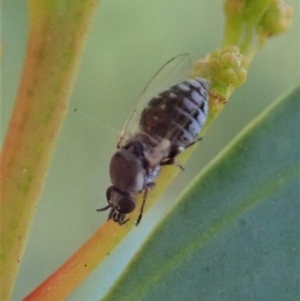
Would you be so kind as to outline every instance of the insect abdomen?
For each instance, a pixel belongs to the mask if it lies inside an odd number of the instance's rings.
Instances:
[[[201,78],[187,80],[181,83],[177,84],[162,92],[150,100],[147,106],[142,112],[140,122],[140,129],[152,137],[160,139],[167,139],[171,141],[172,145],[177,146],[187,146],[195,140],[205,123],[208,110],[208,82]]]

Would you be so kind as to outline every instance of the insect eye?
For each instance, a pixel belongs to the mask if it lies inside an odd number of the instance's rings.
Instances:
[[[111,207],[116,208],[120,213],[124,214],[132,212],[135,209],[136,205],[136,201],[128,194],[123,193],[113,186],[111,186],[107,189],[106,194],[107,200]]]
[[[115,187],[112,186],[108,187],[108,188],[106,192],[106,196],[107,200],[110,200],[111,199],[111,195],[114,189],[114,188]]]
[[[118,203],[119,211],[120,212],[126,214],[131,212],[135,209],[136,205],[136,203],[134,199],[129,196],[125,196],[121,198],[120,198]]]

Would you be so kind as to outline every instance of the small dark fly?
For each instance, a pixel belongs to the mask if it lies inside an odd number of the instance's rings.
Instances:
[[[141,220],[145,203],[147,198],[148,190],[155,186],[154,182],[164,165],[176,165],[182,168],[176,160],[176,156],[199,140],[198,136],[206,121],[208,110],[208,96],[209,82],[202,78],[186,79],[186,73],[190,65],[189,55],[181,54],[168,61],[154,76],[144,90],[124,124],[117,146],[117,150],[111,158],[109,170],[112,185],[106,190],[107,206],[96,211],[110,210],[108,218],[122,225],[127,222],[126,215],[134,210],[136,206],[134,196],[143,192],[143,201],[138,219],[136,223],[138,225]]]

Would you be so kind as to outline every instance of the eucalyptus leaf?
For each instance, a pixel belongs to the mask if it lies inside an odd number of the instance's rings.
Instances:
[[[116,283],[103,300],[144,300],[232,300],[299,300],[300,292],[300,229],[299,219],[300,205],[300,164],[299,160],[300,148],[300,109],[299,105],[300,93],[299,84],[278,100],[256,119],[199,175],[182,195],[177,203],[165,218],[156,228]]]

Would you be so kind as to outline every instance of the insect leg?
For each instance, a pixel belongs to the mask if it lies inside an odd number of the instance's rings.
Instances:
[[[184,170],[184,167],[177,161],[175,157],[186,149],[186,148],[182,146],[178,146],[172,149],[169,155],[170,156],[166,158],[159,164],[164,165],[173,165],[177,166],[182,170]]]
[[[187,145],[185,149],[186,149],[201,141],[203,138],[204,137],[200,137],[194,140],[194,141]]]
[[[120,225],[124,225],[126,223],[131,219],[129,218],[128,218],[120,224],[119,222]]]
[[[138,219],[136,223],[136,226],[138,226],[142,218],[145,204],[148,194],[148,189],[150,188],[146,187],[144,191],[143,200],[143,201],[140,212]]]
[[[110,208],[110,205],[107,206],[103,208],[97,209],[95,210],[99,212],[101,211],[104,211]]]
[[[198,138],[189,144],[185,147],[178,147],[169,155],[171,156],[163,160],[160,164],[163,165],[173,165],[177,166],[182,170],[184,170],[184,167],[177,161],[175,157],[180,153],[193,145],[197,143],[203,139],[201,136],[200,138]]]
[[[173,165],[178,166],[183,172],[184,168],[175,158],[176,157],[172,157],[165,159],[162,163],[161,161],[161,165]]]

